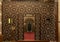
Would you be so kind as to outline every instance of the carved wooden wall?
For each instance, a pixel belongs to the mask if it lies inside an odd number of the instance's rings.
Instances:
[[[23,26],[24,22],[24,15],[26,14],[30,14],[35,15],[35,39],[38,40],[57,40],[57,30],[56,32],[57,28],[56,30],[57,24],[56,25],[57,20],[57,16],[56,18],[57,12],[57,3],[53,0],[48,0],[46,1],[45,0],[41,1],[37,2],[39,1],[34,2],[36,1],[20,1],[22,2],[14,1],[9,1],[11,2],[4,1],[3,4],[3,11],[2,9],[3,15],[3,29],[2,27],[3,33],[3,39],[6,40],[23,40],[24,38],[23,39],[24,31],[24,24]],[[13,23],[9,24],[8,22],[8,18],[9,18],[13,19]],[[12,30],[12,26],[16,27],[14,28],[16,29]],[[12,33],[12,34],[11,35],[11,33]]]

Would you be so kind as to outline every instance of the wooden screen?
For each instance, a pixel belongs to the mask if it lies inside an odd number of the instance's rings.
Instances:
[[[35,1],[37,2],[33,1],[20,1],[22,2],[18,1],[20,2],[16,1],[10,1],[6,2],[8,1],[3,1],[3,7],[2,5],[3,11],[2,9],[3,14],[2,19],[3,23],[2,27],[3,26],[2,30],[3,32],[2,31],[3,35],[3,39],[4,41],[9,40],[7,41],[12,40],[24,40],[24,30],[25,32],[24,23],[24,18],[25,16],[23,15],[30,14],[33,16],[34,16],[35,20],[34,24],[35,22],[35,27],[32,28],[34,28],[33,31],[35,34],[35,40],[44,40],[57,41],[57,36],[58,38],[57,33],[57,25],[58,27],[57,22],[57,14],[58,16],[57,9],[57,2],[54,1],[56,0],[42,0],[44,1],[40,0],[42,1]],[[31,17],[31,19],[32,19],[32,18]]]

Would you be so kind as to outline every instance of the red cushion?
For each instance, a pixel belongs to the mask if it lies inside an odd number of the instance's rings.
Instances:
[[[35,38],[34,32],[25,32],[24,35],[24,40],[34,40]]]

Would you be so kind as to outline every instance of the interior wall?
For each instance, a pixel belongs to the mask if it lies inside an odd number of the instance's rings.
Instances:
[[[58,32],[59,42],[60,42],[60,0],[58,0]]]
[[[1,20],[2,16],[2,10],[1,12],[2,8],[2,0],[0,0],[0,36],[2,33],[2,28],[1,30],[2,26],[2,18]]]
[[[55,4],[54,3],[55,3],[54,1],[43,1],[43,3],[40,3],[40,2],[30,2],[29,0],[28,2],[5,2],[3,3],[3,35],[4,35],[4,40],[10,40],[10,38],[8,39],[8,37],[13,37],[8,35],[12,35],[10,34],[11,32],[10,31],[12,31],[9,29],[10,28],[10,25],[9,25],[7,20],[9,17],[14,19],[14,16],[16,16],[17,17],[17,15],[20,15],[20,20],[23,18],[22,16],[24,16],[25,14],[35,14],[36,17],[36,35],[37,37],[36,38],[38,41],[40,37],[42,38],[40,40],[51,40],[52,41],[58,40],[56,39],[56,35],[58,35],[56,34],[57,31],[55,31],[56,30],[56,27],[55,26],[57,26],[57,25],[55,25],[55,19],[56,19],[55,15],[57,15],[57,11],[56,10],[58,9],[56,7],[58,6]],[[15,23],[16,23],[16,19],[15,19]],[[19,26],[21,28],[22,25]],[[21,21],[20,21],[20,24],[21,24]],[[18,32],[21,33],[21,32]],[[40,35],[41,32],[41,35]],[[12,15],[10,16],[10,15]],[[21,15],[23,15],[21,16]],[[42,31],[40,32],[40,31]],[[6,33],[8,33],[6,34]],[[39,34],[37,35],[37,34]],[[45,4],[44,3],[45,3]],[[22,18],[21,17],[22,17]],[[23,20],[22,20],[23,21]],[[14,24],[14,23],[13,23]],[[7,25],[7,26],[6,25]],[[20,30],[21,30],[21,29]],[[17,35],[17,34],[16,34]],[[44,34],[44,35],[43,35]]]
[[[59,7],[58,16],[58,28],[59,40],[60,42],[60,0],[58,0],[59,4],[58,2],[59,6],[58,4]],[[1,33],[2,31],[2,30],[1,27],[2,29],[1,24],[2,24],[1,17],[2,16],[1,7],[2,4],[0,2],[0,34],[3,34]]]

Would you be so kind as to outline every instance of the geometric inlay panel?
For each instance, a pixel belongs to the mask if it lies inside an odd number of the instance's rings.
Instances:
[[[3,4],[2,9],[3,7],[2,13],[3,11],[3,18],[2,16],[3,21],[2,19],[3,25],[2,24],[3,28],[2,29],[3,33],[2,31],[3,37],[4,42],[6,40],[10,41],[11,40],[24,40],[24,30],[25,32],[24,27],[24,19],[25,19],[24,15],[29,14],[30,14],[34,17],[35,21],[34,19],[34,24],[35,24],[33,32],[35,33],[35,40],[56,40],[57,36],[56,31],[57,33],[56,28],[57,24],[56,26],[56,21],[57,17],[56,19],[57,11],[57,5],[55,4],[58,4],[54,2],[54,0],[51,1],[49,0],[44,1],[46,0],[41,1],[43,0],[39,1],[20,1],[22,2],[14,1],[9,1],[11,2],[4,1]]]

